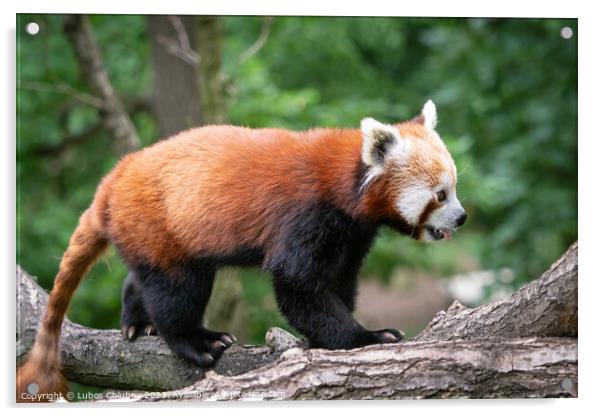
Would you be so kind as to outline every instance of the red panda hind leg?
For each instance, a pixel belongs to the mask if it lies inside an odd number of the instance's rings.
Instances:
[[[144,304],[142,283],[138,275],[135,271],[130,271],[127,276],[123,286],[122,296],[121,331],[124,338],[130,341],[134,341],[138,336],[148,336],[157,334],[156,329],[148,313]]]
[[[191,261],[178,265],[176,275],[172,272],[168,275],[157,267],[142,266],[137,268],[136,272],[142,286],[142,296],[145,309],[158,333],[167,343],[174,352],[203,368],[212,366],[225,350],[236,341],[235,337],[229,333],[211,331],[203,327],[202,319],[212,291],[215,274],[215,266],[208,261]]]

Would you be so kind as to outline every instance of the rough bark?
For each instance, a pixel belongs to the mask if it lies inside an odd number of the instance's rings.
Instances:
[[[153,397],[146,396],[132,397],[142,401],[167,400],[232,400],[255,398],[286,400],[297,399],[357,399],[458,398],[575,397],[577,390],[577,340],[566,338],[533,338],[527,339],[460,341],[413,341],[401,344],[374,346],[349,351],[305,350],[296,348],[285,351],[278,362],[232,378],[208,372],[204,379],[187,388]]]
[[[104,126],[110,133],[113,139],[114,146],[119,154],[124,154],[136,150],[140,147],[140,140],[134,126],[119,97],[113,87],[103,63],[100,49],[96,41],[87,16],[83,15],[68,15],[64,17],[63,29],[74,50],[81,73],[89,87],[101,102],[100,110]]]
[[[433,319],[424,331],[414,339],[419,340],[447,340],[462,339],[467,340],[480,338],[501,337],[511,338],[536,336],[549,337],[577,337],[577,320],[578,304],[577,300],[578,276],[578,244],[576,241],[543,275],[525,286],[505,299],[472,309],[465,307],[456,301],[445,312],[441,311]]]
[[[137,400],[192,400],[237,399],[255,396],[277,399],[475,397],[572,397],[577,395],[577,257],[578,247],[576,242],[548,271],[507,299],[473,309],[453,306],[445,313],[439,313],[424,332],[411,341],[393,345],[381,345],[346,351],[309,350],[300,348],[300,341],[280,329],[271,329],[266,336],[267,346],[260,347],[246,346],[229,348],[214,369],[202,374],[198,369],[175,357],[159,337],[145,337],[131,343],[122,340],[118,332],[94,330],[66,321],[63,328],[62,351],[66,376],[81,383],[125,389],[158,391],[189,387],[155,396],[150,395],[130,396]],[[45,306],[47,295],[31,278],[17,268],[17,315],[18,357],[23,356],[33,342],[37,325]]]
[[[161,137],[166,138],[183,130],[201,125],[202,115],[201,96],[197,76],[197,68],[201,59],[195,51],[196,45],[196,34],[197,30],[195,16],[168,16],[152,15],[147,18],[149,35],[151,43],[154,77],[152,97],[153,111],[157,120]]]

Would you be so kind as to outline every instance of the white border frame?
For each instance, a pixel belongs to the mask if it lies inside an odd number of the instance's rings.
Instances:
[[[148,2],[104,0],[63,0],[50,3],[42,0],[22,0],[17,4],[2,4],[3,39],[1,43],[5,65],[1,65],[0,84],[4,93],[0,115],[5,136],[0,140],[3,152],[1,190],[6,202],[2,204],[1,229],[4,230],[0,255],[4,266],[3,283],[7,300],[4,312],[11,332],[2,344],[6,365],[2,387],[6,405],[12,406],[14,390],[14,299],[15,241],[13,232],[15,225],[15,37],[16,13],[74,13],[153,14],[322,15],[354,16],[359,15],[388,16],[511,17],[563,17],[578,18],[579,66],[579,237],[580,241],[579,316],[580,339],[579,358],[579,398],[547,400],[479,400],[376,402],[299,403],[301,402],[247,404],[243,410],[241,404],[164,404],[128,406],[128,411],[142,410],[148,414],[163,414],[166,407],[179,407],[178,411],[194,413],[201,411],[195,407],[210,407],[209,412],[241,413],[258,410],[265,414],[280,413],[286,410],[287,415],[306,414],[312,408],[325,406],[358,410],[362,412],[375,405],[382,411],[416,411],[436,414],[487,415],[504,415],[519,409],[563,414],[586,411],[600,395],[598,389],[601,366],[598,352],[600,348],[599,311],[596,307],[602,292],[600,273],[596,258],[599,253],[596,244],[602,233],[599,220],[599,161],[601,136],[597,130],[602,71],[599,42],[602,38],[601,14],[595,8],[596,2],[562,1],[533,2],[510,0],[499,2],[480,2],[464,0],[395,3],[390,0],[373,0],[369,2],[341,2],[322,0],[318,2],[281,1],[218,0],[208,1],[176,0]],[[52,414],[63,414],[67,408],[55,406],[43,410]],[[105,405],[100,409],[87,406],[85,412],[106,413]],[[80,413],[82,405],[67,405]]]

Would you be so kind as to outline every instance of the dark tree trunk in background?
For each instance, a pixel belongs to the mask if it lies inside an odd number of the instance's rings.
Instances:
[[[202,116],[201,97],[197,74],[198,58],[195,54],[197,24],[195,16],[148,16],[149,37],[151,42],[154,79],[152,98],[153,111],[157,120],[161,138],[165,138],[185,129],[202,125]]]
[[[207,124],[224,124],[227,120],[227,112],[223,84],[223,74],[221,70],[221,48],[222,22],[219,17],[209,16],[148,16],[148,26],[153,58],[154,80],[152,99],[153,112],[158,125],[161,138],[166,138],[183,130]],[[205,315],[206,324],[215,328],[232,329],[241,326],[242,286],[239,275],[226,279],[217,279],[212,298]]]
[[[201,94],[203,109],[202,119],[204,124],[223,124],[227,122],[228,118],[225,96],[225,82],[224,75],[221,70],[221,39],[223,27],[223,22],[220,17],[210,16],[199,16],[197,19],[197,45],[196,49],[200,58],[198,70],[198,77],[201,90]]]

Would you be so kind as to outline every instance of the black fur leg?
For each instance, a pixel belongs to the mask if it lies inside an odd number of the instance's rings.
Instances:
[[[276,280],[274,284],[277,302],[281,311],[289,322],[293,326],[307,337],[311,347],[331,349],[349,349],[377,342],[371,333],[363,327],[355,320],[346,306],[336,295],[327,290],[308,291],[296,289],[286,282]]]
[[[133,341],[139,336],[156,335],[157,332],[154,325],[145,309],[142,294],[142,284],[139,279],[138,275],[134,272],[130,271],[124,283],[122,294],[121,331],[124,338]]]
[[[308,338],[311,346],[332,349],[345,349],[386,342],[399,342],[402,334],[395,330],[368,331],[352,317],[355,304],[358,273],[363,259],[376,234],[376,228],[373,223],[360,221],[328,204],[318,202],[311,206],[306,206],[298,211],[291,210],[281,231],[280,237],[264,263],[264,269],[274,275],[274,287],[279,308],[293,326]]]
[[[358,241],[353,244],[345,245],[340,248],[341,256],[343,260],[339,270],[336,271],[335,277],[331,278],[331,289],[343,302],[350,312],[354,312],[356,305],[357,291],[359,271],[361,267],[363,258],[362,254],[367,250],[372,240],[370,236],[358,238]]]
[[[353,270],[351,275],[344,275],[345,278],[341,277],[341,278],[335,280],[331,287],[331,289],[335,295],[337,295],[350,312],[354,312],[356,306],[357,288],[358,281],[357,270]]]
[[[226,333],[210,331],[202,326],[202,318],[212,290],[215,272],[215,268],[210,264],[198,262],[180,266],[177,276],[170,276],[155,268],[140,268],[139,272],[143,286],[143,295],[146,308],[159,333],[165,340],[172,350],[184,358],[204,368],[212,365],[222,354],[224,350],[235,342],[235,338],[231,335]]]
[[[396,343],[401,341],[404,335],[401,331],[394,329],[386,329],[374,331],[367,330],[354,319],[344,302],[334,294],[326,290],[318,291],[304,291],[296,290],[285,283],[275,281],[276,296],[280,310],[287,318],[290,324],[302,333],[308,338],[311,347],[331,349],[350,349],[373,344],[390,343]]]

